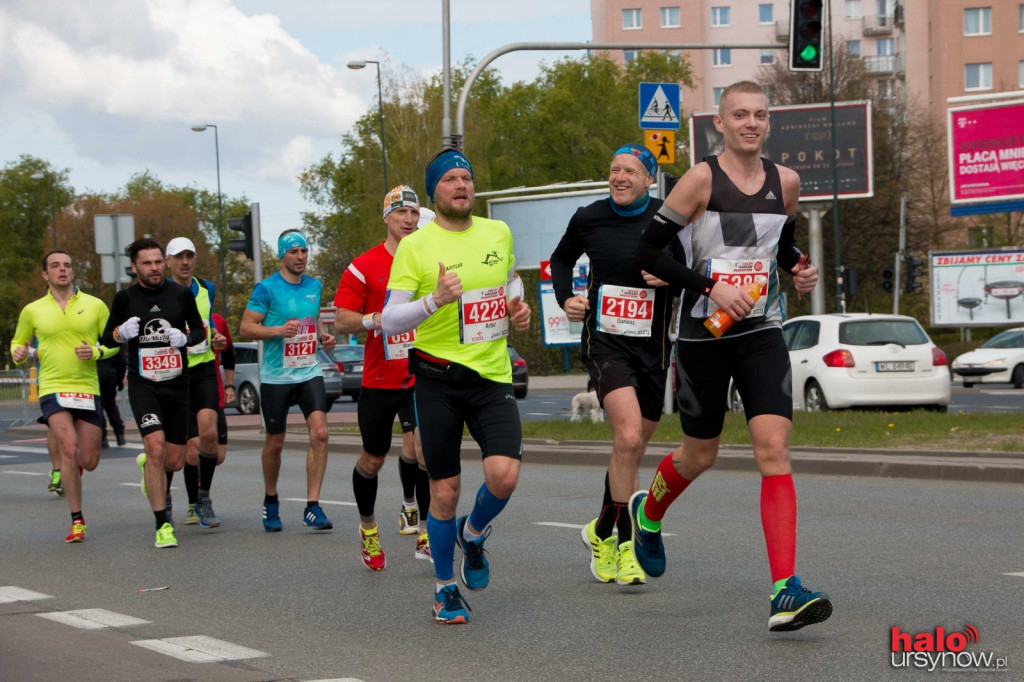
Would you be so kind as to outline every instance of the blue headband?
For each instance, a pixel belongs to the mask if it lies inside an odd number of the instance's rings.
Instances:
[[[304,235],[300,232],[288,232],[280,236],[278,242],[278,259],[293,248],[299,247],[308,249],[308,243]]]
[[[645,147],[640,145],[631,143],[621,147],[614,152],[613,157],[623,154],[630,154],[637,158],[647,170],[651,177],[655,177],[658,169],[658,163],[653,153]]]
[[[427,169],[426,176],[426,191],[430,200],[434,201],[434,191],[437,184],[446,172],[455,168],[463,168],[468,170],[472,178],[473,172],[472,166],[467,158],[458,151],[452,149],[445,151],[435,158]]]

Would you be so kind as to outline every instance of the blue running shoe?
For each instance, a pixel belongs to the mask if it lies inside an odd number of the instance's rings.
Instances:
[[[484,542],[490,534],[491,530],[489,525],[482,534],[479,539],[473,542],[467,542],[463,536],[463,531],[467,522],[468,516],[463,516],[458,519],[457,526],[457,537],[458,543],[464,554],[460,572],[463,583],[470,590],[477,591],[485,589],[489,583],[489,563],[486,557],[486,552],[483,548]]]
[[[790,631],[827,620],[832,613],[833,606],[827,594],[823,592],[813,592],[802,586],[799,577],[794,575],[788,579],[784,588],[772,599],[769,626],[770,631]]]
[[[317,530],[329,530],[333,529],[333,523],[327,518],[319,504],[307,507],[304,513],[303,520],[303,524],[308,527],[312,527]]]
[[[641,527],[637,515],[648,495],[648,491],[637,491],[630,498],[628,507],[630,511],[630,518],[633,531],[633,537],[634,553],[638,563],[649,576],[654,577],[661,576],[665,571],[666,557],[660,531],[648,531]]]
[[[284,528],[279,514],[280,503],[265,503],[263,506],[263,524],[266,532],[280,532]]]
[[[438,624],[468,624],[469,617],[468,613],[471,609],[460,593],[456,584],[453,583],[444,587],[440,592],[436,592],[434,600],[433,612],[435,620]]]

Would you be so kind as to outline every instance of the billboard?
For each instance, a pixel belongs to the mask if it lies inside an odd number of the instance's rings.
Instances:
[[[799,173],[801,181],[801,201],[817,201],[833,198],[832,166],[828,160],[832,152],[831,134],[832,122],[831,106],[827,104],[772,107],[770,113],[770,128],[762,155]],[[873,196],[873,165],[870,103],[865,101],[835,103],[836,159],[839,198],[861,198]],[[707,156],[721,153],[724,148],[723,136],[714,128],[713,117],[717,112],[693,114],[690,119],[690,150],[692,163],[697,163]]]
[[[990,202],[1024,198],[1024,100],[995,104],[976,105],[948,110],[947,130],[950,182],[950,200],[952,204],[989,201]]]
[[[1024,326],[1024,250],[983,250],[933,252],[929,253],[931,297],[931,322],[933,326]]]

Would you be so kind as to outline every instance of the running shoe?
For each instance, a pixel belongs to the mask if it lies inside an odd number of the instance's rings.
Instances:
[[[303,516],[303,526],[312,527],[317,530],[329,530],[333,529],[333,523],[327,518],[319,504],[307,507]]]
[[[184,521],[184,525],[195,525],[199,523],[199,518],[196,512],[196,504],[190,503],[188,507]]]
[[[772,599],[769,626],[770,631],[790,631],[827,620],[832,613],[833,606],[827,594],[823,592],[814,592],[802,586],[799,577],[794,575],[788,579],[783,589]]]
[[[435,592],[433,611],[435,621],[440,624],[466,624],[469,620],[468,611],[472,610],[460,593],[456,584],[452,583],[442,588],[440,592]]]
[[[643,569],[638,562],[634,550],[633,541],[619,542],[617,554],[617,567],[616,582],[620,585],[642,585],[646,583],[646,576]]]
[[[405,535],[417,534],[419,531],[419,519],[418,508],[414,506],[410,507],[404,505],[400,513],[399,522],[400,534]]]
[[[429,540],[427,533],[422,533],[417,540],[415,555],[415,559],[427,560],[433,563]]]
[[[48,492],[53,492],[61,497],[65,497],[65,492],[62,486],[61,471],[51,469],[50,476],[50,482],[48,486]]]
[[[648,495],[648,491],[637,491],[631,497],[629,501],[630,518],[633,531],[633,539],[635,555],[640,567],[649,575],[653,577],[661,576],[665,571],[665,552],[660,531],[649,531],[641,527],[638,518],[638,514]]]
[[[174,534],[174,528],[172,524],[168,523],[164,523],[156,532],[156,537],[155,546],[158,548],[164,548],[177,547],[178,544]]]
[[[379,534],[376,525],[373,530],[367,531],[360,527],[360,533],[362,549],[362,562],[369,569],[373,571],[380,571],[385,568],[386,558],[384,553],[380,545]]]
[[[72,524],[70,533],[65,537],[65,543],[82,542],[86,539],[86,532],[87,528],[83,521],[74,520]]]
[[[463,516],[458,519],[457,526],[457,541],[465,556],[461,563],[460,574],[464,584],[469,590],[477,591],[485,589],[489,583],[489,563],[486,557],[486,552],[483,547],[485,541],[491,533],[491,526],[487,527],[476,541],[469,542],[464,539],[463,532],[469,516]]]
[[[199,521],[199,525],[203,528],[214,528],[218,527],[222,524],[213,510],[211,497],[199,497],[195,506],[195,513]]]
[[[137,455],[136,462],[139,468],[142,477],[141,484],[141,488],[144,495],[148,497],[148,493],[145,480],[145,464],[147,459],[145,451]]]
[[[263,524],[266,532],[280,532],[284,528],[279,513],[280,503],[265,503],[263,506],[263,515],[262,513]]]
[[[595,519],[582,529],[581,535],[584,542],[591,551],[590,569],[593,575],[598,581],[607,583],[616,581],[618,573],[615,541],[617,539],[613,536],[603,540],[598,537],[595,532],[597,519]]]

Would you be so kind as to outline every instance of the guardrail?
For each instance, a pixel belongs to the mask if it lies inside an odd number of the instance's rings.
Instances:
[[[36,382],[34,370],[0,370],[0,429],[5,430],[12,427],[35,423],[41,414],[35,389]],[[118,393],[117,401],[122,417],[126,422],[133,418],[128,398],[128,392],[125,390]]]

